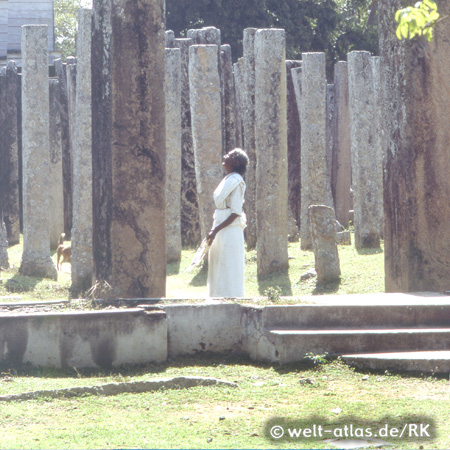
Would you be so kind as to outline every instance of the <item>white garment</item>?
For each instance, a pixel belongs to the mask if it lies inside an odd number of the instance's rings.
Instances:
[[[233,172],[224,178],[214,192],[214,200],[217,209],[214,214],[214,228],[225,220],[233,213],[240,215],[232,223],[218,232],[209,250],[208,259],[208,269],[207,292],[208,297],[244,297],[244,265],[245,261],[244,240],[244,235],[243,231],[246,225],[246,219],[242,209],[244,201],[245,183],[241,175]]]

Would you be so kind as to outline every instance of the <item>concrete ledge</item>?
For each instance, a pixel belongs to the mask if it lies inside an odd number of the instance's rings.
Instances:
[[[6,360],[15,365],[28,364],[35,366],[72,367],[101,367],[106,368],[119,366],[125,364],[138,364],[150,362],[161,362],[167,360],[167,325],[164,311],[148,312],[141,309],[125,310],[46,313],[20,314],[8,314],[0,315],[0,362]]]

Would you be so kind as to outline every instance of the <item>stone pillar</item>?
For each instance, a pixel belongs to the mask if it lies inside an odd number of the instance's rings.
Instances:
[[[7,269],[10,267],[9,264],[8,249],[7,232],[5,224],[1,219],[0,222],[0,272],[2,268],[3,269]]]
[[[233,66],[235,93],[235,115],[236,147],[240,148],[244,148],[243,139],[243,107],[242,103],[243,91],[243,78],[242,74],[243,58],[239,58],[238,63],[235,63]]]
[[[205,238],[212,225],[214,210],[213,193],[222,178],[222,127],[221,115],[216,113],[221,110],[220,85],[217,57],[217,45],[195,45],[190,47],[189,64],[190,98],[192,121],[192,130],[199,203],[201,234]]]
[[[96,280],[108,282],[118,297],[148,298],[165,296],[166,273],[165,212],[165,169],[166,165],[164,83],[165,64],[163,0],[148,0],[140,2],[133,0],[94,0],[94,18],[92,44],[93,195],[93,245]]]
[[[2,69],[1,75],[2,83],[2,90],[0,99],[1,107],[0,118],[1,116],[0,131],[1,135],[0,142],[0,156],[3,166],[3,178],[0,182],[3,188],[3,205],[3,218],[5,223],[7,234],[7,238],[9,245],[14,245],[19,243],[20,233],[19,177],[18,122],[18,115],[20,87],[20,82],[15,63],[9,60],[6,67]]]
[[[305,250],[312,249],[312,243],[310,231],[308,211],[309,206],[319,204],[331,207],[333,206],[330,183],[327,166],[326,115],[326,98],[327,84],[325,70],[325,53],[303,53],[302,73],[300,117],[302,134],[301,141],[301,248]]]
[[[74,58],[71,63],[66,65],[67,85],[68,114],[69,126],[69,136],[71,144],[71,148],[72,152],[70,156],[71,157],[72,179],[72,203],[73,201],[73,144],[75,131],[74,128],[75,119],[76,103],[76,90],[77,68],[76,60]],[[72,219],[73,222],[73,216]]]
[[[166,122],[166,175],[166,252],[167,262],[180,261],[182,248],[181,237],[181,133],[181,63],[180,50],[173,48],[166,48],[165,53],[165,65],[166,69],[165,80],[165,100]]]
[[[257,160],[255,138],[255,40],[256,28],[248,28],[244,30],[243,39],[243,87],[242,92],[243,114],[244,142],[244,148],[249,158],[249,162],[246,173],[246,193],[245,208],[247,219],[247,227],[245,231],[245,236],[248,250],[256,247],[257,234],[256,227],[256,170]]]
[[[59,80],[52,77],[49,81],[49,99],[50,103],[49,116],[50,120],[49,129],[50,142],[49,191],[50,246],[52,249],[56,249],[59,241],[59,237],[64,231],[64,211],[63,188],[62,148],[61,133],[61,114],[60,93]]]
[[[379,191],[382,187],[379,175],[381,169],[378,167],[379,159],[377,155],[376,136],[376,112],[373,73],[370,53],[363,51],[356,51],[348,53],[349,94],[351,139],[352,175],[352,182],[354,194],[354,214],[355,248],[380,248],[379,212],[380,208],[380,198]]]
[[[223,152],[224,154],[237,147],[236,146],[235,101],[235,90],[233,72],[233,68],[231,52],[231,47],[228,45],[222,45],[220,54],[221,58],[221,67],[223,90],[223,112],[224,110],[223,124],[224,128],[223,133]]]
[[[278,29],[261,29],[256,32],[255,39],[255,104],[256,116],[255,137],[257,158],[256,181],[257,185],[256,200],[257,222],[257,269],[258,277],[263,277],[271,273],[288,268],[287,235],[288,235],[287,222],[288,195],[287,138],[285,41],[285,31]]]
[[[326,130],[327,152],[326,156],[327,158],[327,168],[328,178],[330,181],[330,186],[331,188],[332,170],[333,151],[334,145],[334,137],[335,111],[336,107],[335,102],[335,93],[334,84],[327,84],[326,114]]]
[[[23,139],[22,144],[23,190],[23,252],[20,273],[30,276],[57,278],[56,268],[50,256],[49,190],[50,181],[49,176],[50,145],[49,138],[49,94],[47,40],[48,25],[24,25],[22,29],[22,126]]]
[[[189,48],[192,43],[192,39],[175,39],[175,47],[180,49],[181,55],[181,106],[182,140],[182,170],[181,225],[182,241],[183,245],[199,245],[201,239],[199,217],[198,200],[195,170],[191,123],[189,84]]]
[[[174,48],[175,46],[175,35],[173,30],[167,30],[165,33],[165,47],[168,48]]]
[[[0,59],[6,59],[7,55],[8,37],[8,0],[0,0]]]
[[[72,249],[71,263],[72,267],[72,283],[71,290],[74,295],[85,292],[92,286],[93,278],[93,266],[92,237],[93,231],[92,220],[92,118],[91,49],[92,10],[80,8],[78,15],[77,56],[75,111],[73,125],[73,216],[72,239],[71,243]]]
[[[450,116],[450,55],[448,49],[450,30],[448,23],[443,22],[435,28],[433,43],[421,38],[399,42],[395,35],[394,12],[402,5],[395,0],[382,0],[379,11],[380,50],[383,93],[383,111],[388,125],[384,172],[385,262],[386,290],[390,292],[443,291],[450,289],[450,178],[450,160],[448,152],[450,139],[450,128],[447,121]],[[442,17],[450,14],[449,2],[439,2],[439,12]]]
[[[335,66],[334,76],[335,98],[334,130],[333,145],[331,179],[331,184],[336,216],[337,220],[347,229],[349,222],[350,198],[351,174],[350,130],[350,121],[347,62],[339,61]]]
[[[289,208],[298,228],[300,225],[300,207],[301,203],[300,192],[301,181],[300,174],[300,157],[301,133],[299,113],[296,102],[295,92],[291,69],[301,67],[301,61],[287,60],[286,63],[287,89],[287,134],[288,156],[288,170]]]
[[[71,240],[72,218],[72,159],[72,145],[70,137],[70,133],[67,84],[67,79],[66,64],[62,63],[61,58],[54,61],[56,73],[59,80],[60,96],[60,104],[61,134],[62,156],[63,184],[64,208],[64,231],[66,235],[66,239]]]
[[[333,208],[322,205],[312,205],[308,207],[309,219],[311,231],[311,236],[313,244],[313,249],[315,257],[315,267],[317,274],[317,283],[325,283],[338,280],[341,274],[340,267],[339,258],[336,240],[336,223],[335,214]]]

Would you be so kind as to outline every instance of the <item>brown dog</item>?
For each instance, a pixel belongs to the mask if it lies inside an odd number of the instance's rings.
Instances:
[[[59,245],[57,249],[57,270],[59,271],[61,269],[63,262],[67,262],[71,263],[71,246],[70,244],[64,245],[64,241],[65,235],[63,232],[60,236],[59,241]],[[61,258],[62,260],[60,264],[60,262]]]

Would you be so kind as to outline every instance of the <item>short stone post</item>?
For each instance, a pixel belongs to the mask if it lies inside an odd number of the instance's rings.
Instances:
[[[0,183],[3,187],[3,218],[5,223],[9,245],[19,244],[20,232],[19,178],[18,123],[18,113],[20,94],[20,82],[15,63],[12,61],[8,61],[6,68],[3,68],[1,73],[2,85],[0,101],[2,110],[0,113],[1,120],[0,127],[1,138],[0,143],[0,156],[3,166],[3,179]]]
[[[192,130],[194,149],[201,232],[202,236],[206,236],[212,225],[215,207],[212,194],[223,176],[222,164],[222,125],[221,114],[216,113],[221,110],[220,83],[217,56],[217,45],[194,45],[190,47],[189,65],[190,99],[192,119]],[[212,115],[211,111],[217,112]]]
[[[92,42],[93,196],[93,241],[96,280],[109,282],[116,296],[132,298],[164,297],[166,280],[165,204],[165,186],[166,176],[164,79],[165,63],[163,0],[144,1],[126,0],[119,2],[108,0],[94,0],[94,18]]]
[[[49,163],[50,159],[49,124],[49,97],[47,37],[48,29],[47,25],[24,25],[22,29],[22,129],[23,136],[22,147],[23,189],[23,242],[24,246],[20,271],[23,275],[52,278],[57,280],[57,273],[55,265],[50,256],[49,190]]]
[[[192,137],[189,84],[189,48],[192,43],[192,39],[175,39],[174,44],[175,48],[179,48],[181,53],[181,110],[182,132],[182,170],[181,225],[182,241],[183,245],[199,245],[201,239],[199,217],[199,211],[194,156]]]
[[[338,251],[336,240],[336,223],[335,214],[333,208],[323,205],[312,205],[308,207],[309,220],[311,232],[311,236],[315,258],[315,269],[317,273],[317,283],[325,283],[338,280],[341,274]]]
[[[242,74],[243,78],[242,99],[242,114],[244,141],[244,148],[249,158],[249,162],[246,173],[246,189],[245,210],[247,218],[247,227],[245,231],[245,237],[248,249],[252,249],[256,247],[257,236],[256,223],[256,169],[257,161],[255,137],[255,40],[256,28],[245,28],[243,35],[243,67]]]
[[[331,176],[331,184],[335,208],[336,218],[347,229],[349,222],[350,198],[351,176],[350,128],[349,96],[348,89],[348,77],[347,62],[339,61],[335,66],[334,78],[335,98],[335,103],[333,147],[333,152]]]
[[[261,29],[256,32],[255,39],[255,105],[256,115],[255,138],[257,159],[256,178],[257,187],[256,196],[257,226],[257,271],[258,277],[263,277],[271,273],[288,268],[287,237],[288,233],[287,224],[288,190],[287,177],[288,173],[287,160],[286,72],[285,57],[285,31],[280,29]]]
[[[381,170],[379,166],[380,160],[377,154],[379,150],[376,144],[378,140],[376,127],[377,113],[375,102],[374,84],[372,66],[370,53],[365,51],[356,51],[348,53],[349,93],[351,140],[352,170],[352,180],[354,195],[354,214],[355,248],[380,248],[379,212],[381,207],[379,191],[382,187],[380,176]]]
[[[61,132],[61,109],[59,80],[54,78],[49,79],[50,121],[50,128],[49,132],[50,140],[50,157],[49,176],[50,182],[49,187],[50,207],[49,205],[50,227],[50,245],[52,249],[56,249],[59,241],[59,237],[64,231],[64,210],[63,187],[62,151]]]
[[[165,65],[166,69],[165,80],[165,100],[166,122],[166,152],[167,154],[166,163],[166,252],[167,262],[180,261],[182,248],[181,239],[181,151],[181,85],[180,80],[181,63],[180,50],[173,48],[166,48],[165,53]]]
[[[302,133],[301,140],[301,248],[305,250],[312,249],[312,243],[309,223],[308,206],[319,204],[332,207],[333,203],[327,165],[326,116],[326,97],[327,85],[325,71],[325,53],[303,53],[302,57],[301,88],[301,107],[300,116]]]
[[[73,134],[73,222],[71,247],[72,245],[72,283],[71,290],[74,295],[87,291],[92,285],[93,280],[92,225],[92,117],[91,110],[92,106],[91,63],[91,44],[92,10],[80,8],[78,15],[77,53],[76,90]]]
[[[386,118],[387,144],[385,151],[384,180],[384,207],[385,223],[384,238],[386,291],[391,292],[416,292],[427,291],[442,292],[450,289],[450,177],[450,160],[449,156],[450,128],[447,121],[450,116],[450,55],[447,47],[450,37],[450,27],[444,21],[434,29],[434,40],[430,43],[424,38],[400,41],[395,37],[394,12],[404,4],[394,0],[382,0],[379,6],[379,26],[382,88],[383,94],[383,114]],[[439,12],[442,17],[450,14],[449,2],[439,2]]]

